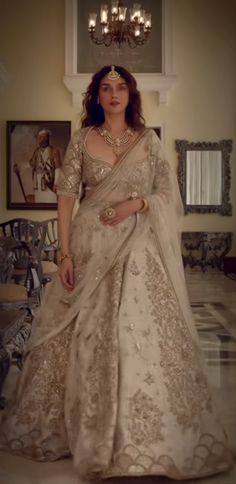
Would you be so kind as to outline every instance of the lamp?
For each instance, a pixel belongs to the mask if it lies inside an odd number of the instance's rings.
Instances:
[[[122,1],[118,0],[111,0],[111,5],[110,12],[107,4],[102,4],[100,8],[100,34],[96,34],[97,20],[97,13],[90,13],[88,20],[88,30],[92,41],[98,45],[104,45],[108,48],[114,41],[120,48],[122,44],[128,44],[131,49],[144,44],[147,40],[151,31],[151,14],[144,11],[139,3],[134,3],[132,8],[129,9],[129,20],[127,17],[127,7],[124,6]]]

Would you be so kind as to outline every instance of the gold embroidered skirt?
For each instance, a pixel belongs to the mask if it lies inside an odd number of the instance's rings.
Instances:
[[[1,422],[0,448],[41,461],[58,459],[72,454],[77,471],[80,476],[90,478],[120,476],[164,475],[174,479],[184,479],[204,476],[227,470],[232,459],[227,448],[227,439],[218,417],[211,395],[201,355],[183,319],[175,293],[157,249],[152,231],[137,240],[129,254],[124,258],[118,259],[72,322],[56,336],[47,340],[31,351],[26,360],[19,386],[17,399],[3,414]],[[54,312],[58,310],[54,297]]]

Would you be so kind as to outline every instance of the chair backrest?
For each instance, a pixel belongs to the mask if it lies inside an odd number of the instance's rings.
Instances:
[[[41,274],[40,261],[38,260],[36,251],[33,245],[29,242],[16,240],[12,237],[8,236],[0,238],[0,284],[9,283],[21,283],[26,287],[29,295],[30,295],[34,292],[39,292],[41,288],[42,278]]]
[[[38,257],[40,257],[41,251],[44,245],[47,230],[44,224],[40,222],[28,219],[22,218],[14,218],[16,219],[11,219],[0,224],[0,237],[11,237],[18,241],[23,241],[31,244],[35,248],[38,253]]]
[[[46,232],[44,243],[42,249],[42,259],[50,260],[56,263],[57,263],[57,253],[59,248],[58,229],[58,219],[56,218],[52,218],[50,219],[44,220],[44,221],[40,223],[45,226]]]
[[[14,253],[15,242],[13,238],[11,237],[2,237],[0,240],[0,283],[9,283],[11,279],[14,268],[14,265],[16,260],[16,256]]]
[[[53,246],[57,247],[58,243],[58,219],[56,218],[53,218],[45,220],[42,223],[46,225],[46,231],[45,244],[48,246]]]

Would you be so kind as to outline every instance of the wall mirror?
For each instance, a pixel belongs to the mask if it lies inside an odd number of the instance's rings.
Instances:
[[[186,214],[191,213],[218,213],[222,215],[232,215],[232,206],[230,202],[230,183],[231,179],[230,160],[230,155],[232,151],[232,140],[222,140],[218,142],[190,142],[186,140],[177,139],[175,143],[175,147],[178,154],[178,180],[185,211]]]

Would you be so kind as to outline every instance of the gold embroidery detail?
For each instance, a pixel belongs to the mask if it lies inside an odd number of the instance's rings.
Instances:
[[[152,373],[148,372],[147,372],[145,376],[144,381],[145,382],[149,385],[153,384],[155,381],[155,379]]]
[[[73,323],[54,338],[49,340],[38,347],[28,356],[25,365],[28,365],[27,372],[23,387],[17,401],[12,403],[7,410],[5,417],[2,421],[4,432],[1,436],[1,447],[9,450],[14,453],[21,454],[41,460],[54,460],[59,457],[69,454],[69,449],[67,443],[64,419],[64,409],[65,379],[68,363],[70,341],[73,328]],[[8,431],[4,429],[4,419],[15,427],[15,432],[11,427],[11,435],[16,435],[16,438],[7,439]],[[59,452],[59,456],[53,451],[55,447]],[[18,430],[22,427],[22,433]],[[42,423],[42,414],[44,418]]]
[[[178,303],[171,285],[166,275],[148,249],[145,249],[147,265],[146,278],[146,285],[149,299],[153,308],[151,313],[154,321],[159,338],[160,356],[160,363],[165,380],[170,405],[170,409],[176,417],[178,422],[184,429],[188,429],[192,428],[196,431],[199,427],[201,412],[205,410],[212,413],[212,401],[206,377],[200,365],[199,357],[194,343],[185,323],[181,316]]]
[[[218,442],[212,434],[201,434],[197,444],[194,449],[193,458],[185,458],[185,464],[183,469],[178,468],[173,459],[167,454],[162,454],[156,459],[150,451],[143,453],[134,445],[126,445],[121,451],[117,453],[111,468],[106,472],[106,477],[119,476],[152,476],[164,475],[174,479],[188,479],[206,476],[229,469],[232,462],[232,456],[223,443]]]
[[[76,445],[80,439],[89,434],[90,446],[86,451],[86,444],[83,443],[84,448],[82,453],[77,456],[78,465],[81,475],[88,476],[91,468],[91,454],[96,455],[98,466],[102,469],[106,468],[108,464],[113,437],[117,415],[116,414],[118,379],[118,354],[119,350],[117,328],[118,312],[123,274],[123,264],[117,263],[106,276],[106,287],[102,287],[107,293],[107,302],[103,311],[99,310],[99,318],[94,320],[94,329],[85,336],[81,333],[84,354],[81,360],[78,352],[76,367],[80,370],[80,361],[83,365],[83,371],[78,371],[76,392],[77,397],[71,407],[70,418],[70,436],[71,446]]]
[[[135,327],[133,323],[130,324],[125,326],[124,329],[125,329],[127,333],[132,334],[133,330],[134,332]]]
[[[130,423],[128,424],[128,428],[130,433],[131,441],[136,445],[149,445],[160,440],[164,439],[161,430],[164,425],[162,422],[162,418],[163,414],[158,407],[154,402],[151,396],[144,392],[139,389],[131,399],[130,397],[129,412]]]
[[[137,264],[135,260],[134,259],[131,261],[132,262],[128,264],[128,268],[131,274],[135,276],[136,276],[140,275],[141,271],[139,269]]]
[[[150,328],[148,328],[141,331],[141,332],[144,338],[147,339],[148,342],[149,339],[150,334],[151,336],[151,332]]]
[[[89,187],[93,187],[104,180],[108,174],[109,175],[112,169],[112,165],[105,161],[101,160],[96,160],[90,157],[86,151],[84,152],[84,156],[83,175],[82,173],[83,180]]]

